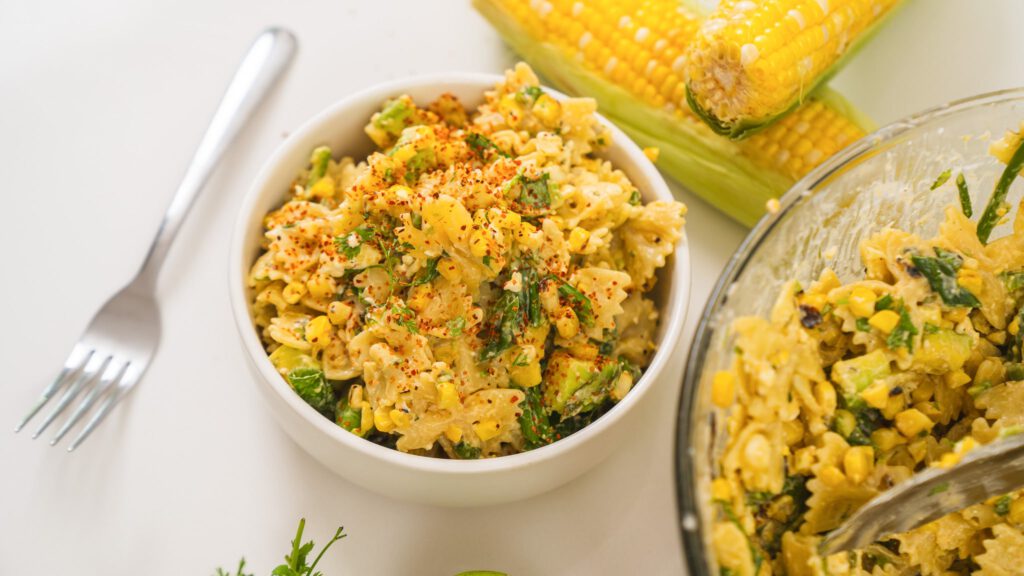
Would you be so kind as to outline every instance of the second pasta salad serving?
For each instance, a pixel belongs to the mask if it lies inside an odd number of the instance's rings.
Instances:
[[[280,207],[266,216],[264,249],[249,273],[254,319],[273,365],[308,404],[352,433],[406,453],[461,459],[507,455],[547,445],[588,425],[626,395],[650,360],[658,315],[654,302],[646,296],[681,237],[686,207],[676,202],[641,202],[641,194],[621,171],[595,155],[610,144],[610,134],[596,118],[593,99],[556,99],[541,89],[531,69],[520,63],[471,113],[448,94],[423,108],[406,96],[387,101],[365,128],[379,150],[363,160],[335,158],[329,148],[317,148]]]

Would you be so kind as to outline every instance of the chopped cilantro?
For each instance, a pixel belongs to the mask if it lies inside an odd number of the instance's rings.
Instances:
[[[912,255],[913,264],[927,280],[933,291],[939,294],[947,305],[953,306],[978,307],[980,303],[975,295],[959,285],[957,281],[957,272],[963,264],[963,258],[958,254],[938,248],[934,248],[936,258]]]
[[[391,312],[396,318],[395,322],[413,334],[418,334],[419,330],[415,312],[407,307],[402,306],[392,305]]]
[[[519,201],[523,204],[530,207],[538,209],[546,209],[550,207],[552,199],[549,183],[549,174],[545,172],[539,177],[535,179],[528,179],[522,175],[518,176],[522,188],[519,197]]]
[[[469,459],[479,459],[481,456],[481,449],[473,446],[465,442],[459,442],[453,446],[453,450],[458,459],[468,460]]]
[[[580,323],[585,326],[592,326],[594,322],[594,318],[592,302],[586,295],[557,276],[551,275],[550,278],[559,282],[558,291],[559,295],[568,300],[574,311]]]
[[[491,150],[500,155],[506,157],[510,157],[510,155],[501,149],[484,135],[474,132],[466,136],[465,140],[474,153],[481,158],[486,158],[487,152]]]
[[[417,286],[429,283],[435,279],[439,274],[437,267],[440,257],[428,259],[426,265],[413,281],[411,282],[410,286]]]
[[[910,352],[912,352],[912,343],[913,337],[919,333],[911,319],[906,307],[901,307],[899,313],[899,320],[896,326],[889,335],[886,342],[890,349],[895,349],[901,347],[905,347]]]
[[[871,332],[871,327],[869,323],[867,318],[856,318],[856,330],[863,332]]]
[[[543,94],[543,90],[538,86],[525,86],[515,93],[514,99],[522,104],[532,104]]]
[[[935,190],[940,187],[947,182],[950,178],[952,173],[952,169],[947,169],[939,175],[931,186],[929,190]]]
[[[893,305],[893,297],[889,294],[885,294],[875,302],[875,307],[873,308],[877,311],[888,310],[892,309]]]

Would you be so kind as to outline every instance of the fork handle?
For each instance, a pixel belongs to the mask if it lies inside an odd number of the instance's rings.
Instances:
[[[225,93],[162,220],[135,281],[151,289],[155,286],[158,274],[176,234],[195,199],[220,161],[224,153],[292,60],[296,49],[296,40],[291,32],[282,28],[268,28],[259,35],[248,50]]]

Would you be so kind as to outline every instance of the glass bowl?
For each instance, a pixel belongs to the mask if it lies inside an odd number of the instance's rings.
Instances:
[[[717,576],[719,572],[710,544],[709,528],[712,515],[709,487],[715,458],[724,446],[725,412],[715,409],[710,402],[710,385],[714,372],[730,367],[733,345],[729,327],[736,318],[751,315],[767,317],[785,281],[813,281],[825,267],[832,267],[844,283],[864,276],[859,257],[859,242],[886,227],[897,227],[928,237],[935,234],[947,206],[959,205],[954,185],[946,185],[932,192],[931,185],[941,173],[952,167],[954,175],[962,170],[969,184],[976,217],[980,214],[1005,166],[988,154],[989,143],[1011,129],[1016,130],[1024,118],[1024,88],[980,95],[932,109],[888,125],[848,147],[805,176],[781,200],[780,210],[761,219],[727,264],[706,305],[691,346],[678,415],[676,459],[677,501],[685,555],[690,576]],[[1004,225],[995,229],[993,239],[1001,235]],[[1011,203],[1015,202],[1014,194],[1020,183],[1011,188]]]

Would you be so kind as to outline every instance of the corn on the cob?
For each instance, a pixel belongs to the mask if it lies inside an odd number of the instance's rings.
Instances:
[[[686,50],[700,26],[700,18],[674,0],[473,0],[476,7],[499,31],[505,40],[555,87],[572,94],[593,96],[599,103],[600,112],[611,119],[640,145],[659,148],[658,166],[690,190],[742,223],[752,224],[764,213],[766,201],[783,193],[794,181],[832,154],[863,135],[870,123],[856,113],[839,95],[821,89],[790,115],[748,139],[736,143],[715,134],[687,107],[683,74]]]
[[[736,138],[743,137],[785,114],[840,67],[842,59],[852,54],[900,0],[723,0],[717,9],[704,22],[685,55],[687,94],[690,105],[717,133]]]

